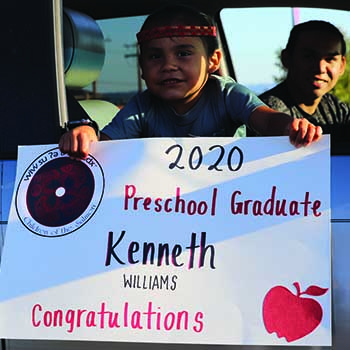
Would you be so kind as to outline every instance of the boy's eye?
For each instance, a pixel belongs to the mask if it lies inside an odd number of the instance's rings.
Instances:
[[[180,51],[176,54],[180,57],[190,56],[191,54],[191,52],[187,51]]]
[[[153,60],[158,59],[162,56],[159,54],[153,53],[148,55],[148,59]]]

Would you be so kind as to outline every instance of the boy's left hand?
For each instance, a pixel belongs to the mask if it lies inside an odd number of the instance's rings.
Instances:
[[[308,146],[313,142],[318,141],[322,136],[323,132],[321,126],[316,126],[311,123],[306,119],[294,119],[289,126],[289,134],[290,142],[296,147]]]

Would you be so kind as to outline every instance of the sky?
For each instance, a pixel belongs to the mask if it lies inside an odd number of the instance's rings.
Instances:
[[[274,76],[282,74],[277,66],[278,58],[278,52],[285,46],[293,23],[292,8],[247,8],[245,9],[227,9],[222,11],[221,16],[228,41],[228,45],[233,58],[237,81],[251,88],[259,94],[262,86],[267,87],[274,85]],[[131,20],[127,18],[98,21],[104,34],[107,53],[103,70],[97,84],[98,91],[104,92],[109,91],[137,91],[137,61],[135,56],[136,50],[136,35],[146,17],[136,17]],[[350,12],[346,12],[337,10],[301,8],[294,18],[300,23],[312,19],[323,19],[335,24],[344,34],[350,36]]]

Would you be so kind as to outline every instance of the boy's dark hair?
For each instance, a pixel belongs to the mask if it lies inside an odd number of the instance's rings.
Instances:
[[[298,39],[302,36],[303,33],[310,31],[318,31],[332,35],[338,39],[341,44],[341,53],[344,57],[346,53],[346,44],[343,35],[338,28],[329,22],[320,20],[313,20],[301,23],[294,26],[291,31],[286,48],[292,54],[295,48]]]
[[[170,4],[162,7],[157,10],[148,16],[142,26],[140,31],[151,29],[155,27],[167,26],[172,25],[185,25],[208,26],[214,26],[215,24],[212,18],[208,15],[192,7],[187,5],[177,4]],[[219,47],[217,37],[203,36],[205,37],[200,37],[204,44],[207,50],[208,55],[211,56],[214,52]]]

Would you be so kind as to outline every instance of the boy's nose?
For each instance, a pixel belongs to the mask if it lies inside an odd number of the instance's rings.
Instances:
[[[166,70],[172,70],[177,68],[177,63],[175,58],[171,55],[166,55],[168,56],[165,56],[163,64],[163,69]]]

